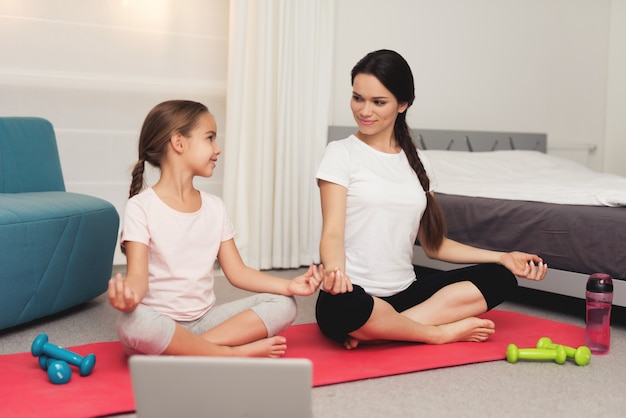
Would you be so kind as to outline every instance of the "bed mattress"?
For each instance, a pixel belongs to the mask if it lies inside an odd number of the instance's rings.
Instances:
[[[543,258],[550,268],[585,274],[604,272],[617,279],[626,280],[626,207],[616,207],[571,205],[452,195],[438,193],[437,198],[446,216],[448,227],[448,236],[452,239],[468,244],[489,249],[503,251],[518,250],[537,254]]]

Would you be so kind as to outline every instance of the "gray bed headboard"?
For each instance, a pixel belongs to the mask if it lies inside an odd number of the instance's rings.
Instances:
[[[506,150],[534,150],[547,153],[547,135],[540,133],[489,132],[480,131],[443,130],[421,129],[411,129],[412,135],[418,149],[439,149],[461,151],[483,151]],[[356,132],[356,126],[329,126],[328,141],[343,139]]]

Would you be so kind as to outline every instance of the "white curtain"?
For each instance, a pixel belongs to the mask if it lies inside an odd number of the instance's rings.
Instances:
[[[230,0],[229,64],[226,125],[224,152],[224,200],[237,232],[235,240],[246,264],[257,269],[292,268],[319,262],[319,241],[321,226],[318,189],[314,178],[316,169],[326,144],[332,79],[333,36],[335,0]]]

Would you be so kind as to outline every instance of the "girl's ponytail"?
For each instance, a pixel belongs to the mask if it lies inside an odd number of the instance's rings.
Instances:
[[[145,160],[138,160],[135,165],[132,172],[132,178],[129,193],[129,199],[141,192],[144,187],[144,183],[143,176],[145,168]]]

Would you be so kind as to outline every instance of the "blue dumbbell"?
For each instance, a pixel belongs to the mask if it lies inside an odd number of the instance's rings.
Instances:
[[[31,349],[32,356],[39,356],[44,355],[56,360],[62,360],[79,368],[80,374],[82,376],[87,376],[91,373],[95,365],[96,358],[94,354],[88,354],[87,356],[83,357],[71,351],[48,342],[48,336],[45,334],[40,334],[34,339]]]
[[[57,360],[43,355],[39,357],[39,365],[43,370],[47,371],[48,377],[51,383],[56,384],[64,384],[70,381],[72,373],[71,369],[67,362],[62,360]]]

